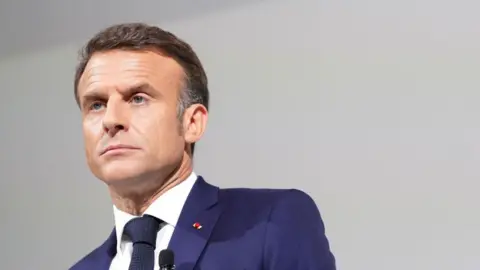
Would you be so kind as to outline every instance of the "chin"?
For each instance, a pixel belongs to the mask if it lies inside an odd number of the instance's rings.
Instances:
[[[102,180],[107,184],[111,184],[120,183],[125,181],[129,181],[137,179],[146,173],[146,168],[143,162],[136,162],[129,160],[131,161],[118,161],[110,162],[107,164],[103,165],[101,169],[98,177]]]

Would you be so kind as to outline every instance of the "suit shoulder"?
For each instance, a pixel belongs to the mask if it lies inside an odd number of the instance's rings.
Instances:
[[[312,202],[313,200],[310,195],[303,191],[298,189],[278,189],[256,188],[227,188],[225,189],[220,189],[221,195],[230,199],[241,200],[263,200],[276,202],[278,200],[297,200],[307,202]]]
[[[309,195],[303,191],[296,189],[264,189],[242,188],[229,188],[227,189],[220,189],[220,199],[231,206],[238,206],[244,209],[248,209],[254,211],[264,210],[270,212],[272,209],[282,205],[286,207],[290,206],[315,205],[315,203]]]
[[[288,231],[304,231],[308,228],[316,231],[317,229],[324,230],[324,225],[319,208],[314,200],[310,195],[303,191],[298,189],[259,189],[237,188],[224,189],[220,192],[221,200],[228,205],[227,207],[230,213],[235,213],[236,216],[241,216],[251,218],[262,219],[270,224],[274,224],[275,229],[281,229],[283,234]]]
[[[279,189],[257,188],[228,188],[224,189],[220,189],[220,193],[223,198],[229,200],[238,200],[242,201],[251,200],[257,200],[268,201],[275,200],[284,193],[288,191],[288,189]]]
[[[330,249],[330,244],[325,231],[325,226],[320,211],[312,197],[300,190],[290,190],[282,195],[277,201],[269,214],[267,230],[265,240],[264,260],[265,264],[265,269],[283,269],[287,265],[296,265],[300,269],[305,269],[332,270],[336,269],[334,256]]]

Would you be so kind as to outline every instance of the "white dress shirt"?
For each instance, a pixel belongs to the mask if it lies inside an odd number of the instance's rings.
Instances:
[[[166,192],[154,201],[147,209],[144,213],[159,218],[165,222],[157,234],[155,254],[155,270],[159,270],[158,259],[160,251],[167,248],[187,197],[196,181],[197,175],[193,173],[184,181]],[[127,237],[123,236],[124,227],[128,221],[136,217],[120,210],[117,207],[113,206],[116,231],[117,245],[117,252],[110,266],[109,270],[128,270],[133,249],[133,244]]]

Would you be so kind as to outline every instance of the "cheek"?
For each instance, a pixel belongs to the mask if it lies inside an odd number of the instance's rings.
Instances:
[[[91,122],[84,122],[83,125],[83,135],[84,139],[85,147],[88,152],[93,151],[93,150],[96,146],[96,144],[100,137],[102,132],[102,126]]]
[[[157,112],[157,117],[152,117],[152,114],[147,115],[141,114],[136,115],[135,120],[131,122],[137,132],[141,134],[143,139],[148,143],[150,147],[158,148],[160,147],[164,149],[174,147],[176,147],[177,141],[181,135],[180,131],[181,127],[180,121],[177,119],[176,114],[168,115]]]

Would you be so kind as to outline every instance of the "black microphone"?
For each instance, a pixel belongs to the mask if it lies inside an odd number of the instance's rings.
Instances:
[[[161,251],[159,255],[159,262],[160,270],[173,270],[175,269],[174,260],[174,253],[172,250],[168,249],[165,249]]]

